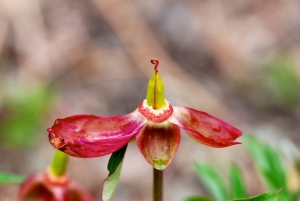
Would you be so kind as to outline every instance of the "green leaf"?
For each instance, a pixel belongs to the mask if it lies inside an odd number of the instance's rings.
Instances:
[[[127,145],[124,146],[124,147],[117,151],[112,154],[109,160],[108,165],[109,175],[105,181],[104,182],[102,193],[102,200],[105,201],[109,201],[112,197],[117,187],[121,171],[124,157],[126,151]]]
[[[264,194],[259,195],[255,197],[246,198],[240,199],[235,199],[230,201],[276,201],[278,200],[281,193],[282,189],[279,189],[274,191],[264,193]]]
[[[189,197],[184,199],[183,201],[215,201],[210,198],[203,197],[197,196],[193,197]]]
[[[117,168],[123,159],[126,152],[127,146],[126,144],[124,147],[117,151],[112,154],[110,158],[108,163],[108,167],[107,167],[110,174],[112,174]]]
[[[8,184],[17,184],[21,183],[25,180],[25,176],[16,175],[9,173],[0,173],[0,185],[1,183]]]
[[[242,173],[240,169],[236,164],[232,164],[230,167],[230,175],[231,189],[232,193],[231,191],[232,198],[243,198],[248,197],[247,192],[245,185],[244,179],[242,175]]]
[[[195,165],[196,170],[200,178],[203,182],[204,184],[216,200],[225,200],[228,198],[227,195],[225,185],[222,179],[216,171],[212,166],[206,164],[202,164],[198,162],[196,162]]]
[[[282,187],[286,188],[286,176],[283,158],[277,150],[247,134],[244,134],[243,137],[244,140],[243,143],[245,146],[247,151],[250,155],[257,167],[264,177],[269,189],[273,190],[278,189]]]

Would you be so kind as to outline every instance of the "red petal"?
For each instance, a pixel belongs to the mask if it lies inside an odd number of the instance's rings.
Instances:
[[[156,123],[149,121],[137,135],[136,138],[137,144],[140,150],[147,162],[151,164],[155,168],[161,170],[165,168],[171,161],[175,154],[178,148],[180,141],[180,131],[179,127],[168,122],[167,121],[162,123]]]
[[[238,142],[234,142],[234,140],[241,136],[243,133],[229,124],[223,121],[204,112],[198,111],[193,109],[182,107],[173,107],[174,111],[172,117],[168,120],[177,125],[183,129],[195,140],[201,143],[209,146],[218,148],[230,146],[236,144],[241,144]]]
[[[81,157],[96,157],[106,155],[116,151],[126,145],[142,128],[146,121],[137,111],[126,115],[105,117],[90,115],[77,115],[65,118],[66,119],[57,119],[52,127],[48,129],[50,143],[56,148],[72,156]]]

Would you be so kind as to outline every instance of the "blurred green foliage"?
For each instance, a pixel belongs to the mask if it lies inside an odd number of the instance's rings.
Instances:
[[[243,79],[240,83],[236,84],[238,91],[246,101],[250,101],[253,105],[259,109],[266,110],[267,114],[279,111],[286,113],[293,113],[295,108],[298,108],[300,105],[300,95],[299,91],[300,87],[299,73],[297,71],[296,61],[291,57],[287,55],[282,54],[278,54],[270,58],[268,62],[258,70],[254,70],[255,74],[249,75],[249,79]]]
[[[269,190],[273,190],[281,188],[284,188],[281,197],[284,198],[288,196],[287,189],[287,179],[286,168],[284,164],[284,159],[281,153],[276,149],[258,140],[252,136],[248,135],[244,135],[243,144],[257,167],[259,171],[263,176],[265,182]],[[285,200],[290,200],[288,199],[282,199]]]
[[[8,184],[17,184],[21,183],[25,180],[25,176],[16,175],[9,173],[1,173],[0,171],[0,185],[1,183]]]
[[[300,187],[296,190],[292,190],[288,188],[288,174],[285,159],[279,150],[263,142],[248,134],[243,134],[243,143],[248,153],[256,166],[264,181],[265,186],[267,190],[272,191],[256,197],[244,199],[236,199],[239,200],[265,200],[269,201],[277,200],[281,191],[280,201],[300,201]],[[212,196],[213,200],[220,201],[248,197],[245,181],[243,177],[243,171],[237,165],[233,164],[230,167],[230,173],[229,175],[230,179],[229,186],[226,186],[224,181],[212,165],[196,162],[195,166],[197,174],[198,174],[201,180]],[[208,198],[198,197],[191,197],[184,200],[186,201],[203,201]],[[300,180],[300,172],[299,169],[297,175]]]
[[[268,192],[262,194],[254,197],[246,198],[236,199],[230,200],[233,201],[277,201],[279,199],[280,195],[282,189],[279,189],[279,190]],[[187,198],[183,201],[212,201],[214,200],[202,197],[190,197],[192,198]]]
[[[195,166],[198,174],[205,185],[216,200],[225,200],[229,197],[228,196],[225,184],[223,180],[217,171],[208,164],[204,164],[197,162],[196,162]]]
[[[279,199],[282,189],[280,189],[273,191],[264,193],[260,195],[254,197],[238,199],[231,200],[234,201],[277,201]]]
[[[0,107],[0,142],[1,146],[12,148],[24,148],[32,144],[38,140],[38,132],[42,125],[42,123],[48,111],[51,109],[54,97],[52,92],[48,88],[43,86],[40,86],[33,89],[28,90],[22,89],[16,89],[17,93],[14,94],[10,93],[9,95],[5,94],[4,98]]]
[[[204,197],[196,196],[194,197],[189,197],[184,199],[184,201],[215,201],[213,199]]]
[[[231,164],[230,169],[230,175],[229,173],[230,179],[231,193],[230,197],[233,198],[243,198],[248,197],[248,195],[244,179],[242,173],[241,169],[235,164]]]
[[[266,71],[264,76],[265,82],[264,81],[265,94],[268,99],[268,104],[270,105],[287,108],[291,109],[300,102],[300,95],[299,90],[300,86],[300,82],[297,76],[295,65],[292,60],[287,57],[283,56],[277,56],[271,60],[267,66]]]

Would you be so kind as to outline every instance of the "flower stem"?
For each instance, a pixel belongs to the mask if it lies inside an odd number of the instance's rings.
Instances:
[[[153,169],[153,201],[162,201],[163,199],[163,170],[158,170],[154,168]]]
[[[56,151],[53,158],[51,166],[51,170],[54,175],[58,177],[63,175],[65,174],[68,162],[68,155],[63,152],[59,151]]]

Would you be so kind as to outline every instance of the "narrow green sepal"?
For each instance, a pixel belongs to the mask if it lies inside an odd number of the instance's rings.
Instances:
[[[155,109],[160,109],[166,107],[166,104],[164,96],[164,85],[162,80],[160,77],[160,76],[156,70],[153,75],[149,81],[148,85],[147,96],[146,94],[147,103],[148,105],[153,107]]]
[[[57,150],[54,156],[52,161],[51,168],[52,173],[56,176],[61,176],[65,174],[67,166],[68,160],[68,155],[63,152]]]

